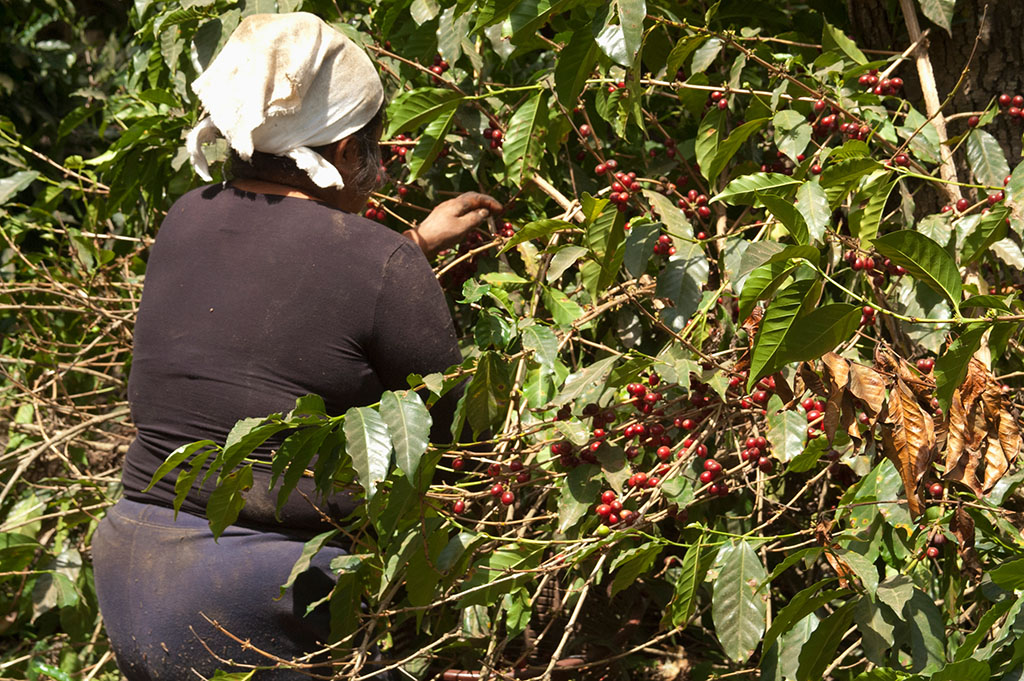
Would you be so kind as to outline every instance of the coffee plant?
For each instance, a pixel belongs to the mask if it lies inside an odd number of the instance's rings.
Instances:
[[[104,508],[118,499],[118,462],[132,436],[125,398],[131,334],[149,247],[169,203],[197,184],[181,142],[200,114],[189,84],[244,16],[261,11],[314,11],[357,40],[376,61],[389,94],[384,144],[387,181],[364,216],[404,230],[446,197],[481,190],[505,203],[505,213],[434,261],[460,333],[464,361],[443,374],[409,377],[409,388],[343,414],[328,414],[317,396],[300,397],[291,411],[243,419],[224,443],[194,442],[174,452],[156,476],[176,475],[179,502],[193,483],[215,486],[207,512],[215,534],[236,520],[252,482],[250,452],[272,437],[285,438],[271,466],[281,503],[305,474],[324,492],[355,485],[366,497],[360,509],[308,543],[294,575],[329,541],[345,539],[352,553],[333,563],[339,584],[329,598],[339,678],[368,678],[383,666],[413,678],[1008,680],[1024,679],[1024,559],[1020,405],[1024,269],[1024,165],[1010,162],[994,131],[1021,124],[1024,96],[994,91],[982,111],[952,111],[953,92],[937,92],[924,33],[953,32],[973,5],[947,0],[889,3],[903,41],[884,51],[862,49],[846,31],[843,3],[770,0],[668,3],[641,0],[395,1],[345,11],[319,0],[194,0],[178,4],[138,0],[106,41],[87,40],[90,18],[69,5],[31,4],[3,31],[10,48],[0,82],[13,95],[0,120],[2,232],[0,271],[2,478],[0,670],[18,678],[118,678],[96,610],[88,557],[89,538]],[[428,442],[433,402],[452,390],[461,392],[449,443]],[[963,76],[990,58],[973,37]]]

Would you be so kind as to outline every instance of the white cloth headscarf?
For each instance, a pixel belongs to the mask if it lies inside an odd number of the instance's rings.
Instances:
[[[320,187],[344,187],[341,175],[333,165],[310,148],[341,140],[364,127],[378,111],[384,100],[383,86],[371,60],[355,43],[312,14],[302,12],[286,14],[259,14],[246,17],[232,34],[222,50],[192,86],[208,114],[185,138],[195,172],[207,181],[212,180],[201,146],[221,134],[244,161],[257,151],[289,158]]]

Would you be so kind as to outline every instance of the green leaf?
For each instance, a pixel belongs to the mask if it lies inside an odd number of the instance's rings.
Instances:
[[[299,557],[294,563],[289,576],[284,584],[280,588],[280,593],[279,598],[283,597],[288,588],[292,587],[299,575],[306,571],[309,567],[313,557],[322,549],[325,544],[339,534],[339,530],[335,529],[330,529],[316,536],[305,542],[303,549]]]
[[[781,197],[766,193],[757,193],[757,199],[763,203],[777,220],[783,225],[798,244],[809,244],[810,236],[804,217],[793,204],[791,199]]]
[[[994,243],[1006,238],[1008,230],[1007,218],[1010,212],[1008,207],[1002,206],[996,209],[992,209],[981,217],[974,229],[964,238],[960,251],[960,266],[968,266],[982,256]]]
[[[253,487],[252,463],[247,465],[234,471],[221,481],[208,498],[206,506],[206,513],[211,530],[215,538],[219,538],[225,529],[236,521],[241,510],[245,506],[244,493]]]
[[[480,357],[472,380],[466,388],[466,416],[475,433],[480,433],[498,424],[500,419],[504,418],[508,405],[509,391],[511,387],[506,364],[499,355],[493,352],[485,352]]]
[[[595,499],[601,492],[601,481],[594,473],[593,467],[588,465],[580,465],[569,471],[565,478],[561,492],[557,495],[558,503],[558,532],[563,534],[572,528],[589,510],[594,504]]]
[[[816,359],[850,338],[859,326],[861,311],[859,307],[844,303],[835,303],[816,308],[807,314],[798,318],[783,341],[782,360],[786,363]]]
[[[769,411],[768,418],[768,432],[771,437],[773,456],[783,463],[788,463],[794,459],[802,453],[807,430],[807,422],[804,415],[792,410],[784,410],[780,412]]]
[[[831,221],[831,212],[826,194],[817,181],[810,181],[802,184],[798,190],[796,207],[806,223],[812,241],[816,242],[821,240],[827,227]]]
[[[1010,591],[1024,589],[1024,559],[1016,559],[999,565],[991,570],[990,574],[993,581],[1000,586]]]
[[[545,287],[543,294],[544,303],[558,326],[563,329],[568,329],[572,327],[575,321],[584,315],[584,311],[581,306],[569,298],[561,290],[551,287]]]
[[[456,111],[454,107],[447,115],[443,114],[429,123],[417,143],[407,158],[407,164],[409,171],[408,181],[412,182],[421,177],[423,173],[429,170],[445,145],[445,138],[455,118]]]
[[[517,185],[521,187],[526,178],[534,172],[543,148],[541,130],[546,120],[548,108],[540,104],[545,92],[539,91],[518,107],[510,120],[503,148],[503,154],[507,177]]]
[[[11,175],[0,180],[0,205],[4,205],[14,196],[32,184],[39,175],[37,171],[19,171]]]
[[[617,0],[619,21],[623,31],[627,59],[630,63],[634,61],[642,43],[643,35],[643,26],[647,11],[645,0]]]
[[[626,236],[623,264],[629,274],[636,279],[646,271],[653,249],[660,235],[662,226],[660,223],[634,222]]]
[[[674,78],[676,73],[679,71],[686,60],[705,40],[704,36],[696,35],[683,37],[675,44],[666,61],[666,74],[669,79]]]
[[[831,25],[826,22],[824,24],[822,40],[823,47],[826,51],[837,47],[855,62],[861,65],[867,64],[867,59],[852,40],[845,35],[842,31]]]
[[[390,466],[392,447],[387,425],[376,410],[370,407],[353,407],[346,412],[344,422],[344,432],[346,440],[346,451],[352,459],[352,464],[358,476],[358,480],[364,489],[367,499],[371,499],[377,491],[377,483],[385,479]]]
[[[588,254],[589,251],[585,247],[576,245],[567,245],[558,249],[553,256],[549,264],[546,276],[546,281],[550,283],[559,279],[565,272],[569,268],[578,262],[580,258]]]
[[[203,440],[180,446],[170,454],[167,458],[157,469],[153,475],[149,483],[143,491],[143,493],[149,492],[158,481],[171,471],[176,468],[188,458],[204,447],[217,447],[216,443],[211,440]]]
[[[561,392],[552,402],[552,406],[560,406],[574,400],[595,384],[603,384],[619,357],[617,354],[599,360],[588,366],[568,376]]]
[[[752,204],[757,197],[759,192],[784,193],[791,187],[797,185],[800,181],[783,174],[758,172],[742,175],[733,180],[718,194],[712,198],[709,202],[725,201],[731,205],[737,205]]]
[[[536,324],[531,324],[522,330],[521,334],[523,347],[534,352],[534,358],[545,371],[554,372],[554,364],[557,358],[558,350],[558,339],[550,328]]]
[[[600,465],[603,476],[616,492],[621,493],[625,484],[632,472],[622,447],[606,445],[596,451],[596,457]]]
[[[937,359],[934,370],[936,385],[935,395],[943,412],[948,414],[954,390],[962,384],[966,375],[970,359],[980,346],[982,339],[988,327],[985,323],[972,324],[952,342],[946,352]]]
[[[797,681],[821,681],[825,670],[835,658],[836,650],[852,620],[856,601],[852,601],[840,607],[829,616],[820,622],[799,655],[799,668],[797,676]]]
[[[725,141],[720,144],[713,158],[709,164],[707,177],[709,182],[712,186],[721,172],[735,155],[746,140],[753,134],[763,129],[770,119],[766,118],[760,118],[747,122],[733,130]]]
[[[764,376],[775,372],[785,364],[786,360],[784,353],[786,340],[815,281],[811,278],[795,281],[781,291],[769,305],[762,320],[754,341],[748,380],[748,390],[752,389],[758,380]]]
[[[932,675],[930,681],[988,681],[992,678],[990,666],[985,662],[978,660],[964,660],[962,661],[949,663]]]
[[[710,38],[699,47],[694,53],[691,65],[692,73],[702,73],[714,62],[721,50],[723,44],[721,39],[715,38]]]
[[[662,309],[661,316],[670,327],[677,331],[681,330],[699,306],[702,299],[702,287],[706,284],[709,274],[707,258],[699,247],[693,246],[688,256],[678,254],[670,257],[657,278],[655,296],[661,298],[669,298],[675,306]]]
[[[599,49],[594,39],[591,27],[585,23],[573,33],[568,43],[559,53],[554,72],[555,89],[559,103],[569,110],[575,107],[580,94],[583,90],[587,80],[592,74],[598,58]]]
[[[726,113],[713,106],[705,115],[700,124],[695,141],[695,152],[698,165],[703,176],[708,177],[726,124]]]
[[[879,167],[878,162],[871,158],[852,158],[830,163],[819,177],[820,184],[826,188],[842,185],[850,184],[864,177]],[[835,158],[835,154],[830,159]]]
[[[795,163],[797,163],[797,157],[804,152],[810,142],[812,129],[805,116],[792,109],[785,109],[776,113],[773,119],[773,125],[775,129],[775,143],[778,148]]]
[[[884,235],[873,240],[873,244],[878,252],[885,257],[890,258],[894,264],[903,266],[911,276],[927,285],[945,297],[957,308],[962,296],[962,281],[955,263],[940,245],[920,233],[909,230],[901,230]]]
[[[455,110],[463,100],[463,96],[452,90],[444,88],[419,88],[398,95],[388,106],[388,127],[384,136],[386,140],[399,133],[413,131],[423,124],[427,123]]]
[[[945,663],[945,648],[946,636],[943,613],[932,598],[915,587],[912,597],[904,607],[903,618],[909,629],[912,661],[911,671],[925,673],[933,672]]]
[[[697,593],[709,568],[716,556],[716,548],[703,546],[703,534],[698,539],[696,544],[690,545],[683,557],[680,572],[675,584],[673,597],[667,609],[665,616],[673,627],[682,626],[688,621],[695,608]]]
[[[764,637],[762,647],[763,651],[769,649],[779,636],[783,634],[797,622],[826,604],[852,593],[849,589],[823,590],[824,586],[832,582],[835,578],[829,578],[820,581],[798,592],[775,616],[770,627]]]
[[[888,181],[888,174],[884,173],[871,181],[853,197],[849,218],[850,232],[855,237],[862,240],[873,240],[877,234],[888,198],[896,184],[896,181]]]
[[[272,485],[275,484],[280,472],[280,468],[287,464],[287,469],[284,473],[284,479],[277,496],[276,509],[279,514],[291,492],[295,489],[313,459],[318,453],[322,444],[332,432],[331,428],[322,427],[318,428],[305,428],[294,433],[285,439],[275,455],[273,463]]]
[[[621,25],[615,24],[607,24],[595,38],[597,44],[605,55],[615,63],[625,67],[629,65],[630,61],[626,46],[624,31]]]
[[[747,278],[740,293],[739,306],[739,319],[743,320],[748,317],[757,301],[770,297],[791,273],[801,265],[796,259],[806,259],[813,263],[817,263],[819,253],[813,247],[805,245],[785,247],[782,251],[769,257],[767,262],[755,268]]]
[[[994,136],[982,129],[976,128],[969,133],[965,144],[968,163],[977,181],[990,187],[1002,188],[1004,179],[1010,172],[1001,146]]]
[[[652,209],[661,219],[670,235],[683,238],[689,238],[693,235],[694,231],[690,222],[686,217],[683,211],[667,197],[660,193],[650,189],[644,189],[643,194],[650,204]]]
[[[974,630],[965,636],[963,642],[956,651],[954,659],[958,661],[969,659],[981,642],[991,634],[996,624],[1010,609],[1015,603],[1019,604],[1024,599],[1023,595],[1017,599],[1007,597],[993,604],[982,616]],[[1024,573],[1022,573],[1021,585],[1024,586]],[[997,570],[1009,564],[995,568]],[[1000,582],[995,582],[1003,586]]]
[[[402,391],[398,393],[385,390],[380,401],[380,415],[387,426],[395,452],[396,463],[409,480],[413,480],[420,460],[429,443],[429,436],[432,423],[432,417],[418,394],[411,391]]]
[[[951,36],[951,24],[954,12],[956,0],[919,0],[922,13],[930,20],[945,30]]]
[[[662,545],[652,542],[637,549],[636,555],[631,556],[628,560],[613,567],[615,575],[610,588],[610,597],[614,598],[616,594],[628,587],[633,585],[640,576],[648,571],[662,550]]]
[[[752,547],[746,541],[734,540],[720,548],[716,562],[720,566],[718,577],[715,581],[712,599],[712,618],[715,625],[715,633],[728,657],[738,663],[743,663],[753,654],[765,630],[766,604],[757,590],[757,585],[766,577],[767,573]]]

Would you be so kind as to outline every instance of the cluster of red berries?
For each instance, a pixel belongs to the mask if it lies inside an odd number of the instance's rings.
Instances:
[[[774,377],[769,376],[761,379],[757,385],[758,389],[753,392],[749,397],[745,397],[740,400],[740,406],[745,409],[750,408],[755,404],[761,406],[765,405],[769,401],[772,392],[776,387],[776,383]],[[734,377],[730,381],[730,385],[734,379],[739,377]],[[744,377],[741,381],[746,379]]]
[[[690,189],[684,197],[680,198],[677,202],[678,207],[683,209],[685,215],[689,218],[698,217],[702,220],[708,219],[711,215],[711,210],[708,205],[709,199],[707,195],[699,192],[695,189]]]
[[[559,462],[562,467],[567,468],[572,468],[580,464],[580,460],[574,455],[572,444],[567,441],[559,441],[554,443],[550,446],[550,450],[553,456],[559,457]]]
[[[942,550],[941,547],[947,543],[947,537],[940,531],[936,531],[929,539],[929,545],[925,551],[925,555],[929,558],[936,558],[940,555]]]
[[[902,167],[909,167],[911,164],[911,159],[906,153],[900,153],[893,156],[891,160],[891,165],[894,165]]]
[[[654,405],[662,399],[661,393],[653,390],[649,390],[641,383],[631,383],[626,386],[627,393],[633,398],[632,401],[637,410],[645,414],[651,413],[654,409]],[[660,381],[656,374],[651,374],[648,380],[649,384],[653,387],[657,386]]]
[[[501,227],[499,228],[498,232],[500,236],[508,238],[512,237],[515,233],[515,228],[511,222],[507,222],[507,221],[502,223]]]
[[[873,307],[866,305],[862,307],[862,315],[860,321],[860,326],[871,326],[874,324],[876,311]]]
[[[869,126],[852,122],[847,123],[843,122],[838,125],[837,129],[839,133],[851,139],[856,139],[861,141],[865,141],[872,131]]]
[[[932,371],[935,365],[935,358],[921,358],[916,361],[916,366],[919,371],[923,373],[928,373]]]
[[[821,422],[825,408],[824,402],[808,397],[803,400],[800,404],[801,407],[806,413],[807,420],[809,424],[807,431],[807,438],[813,439],[819,436],[820,430],[816,427]]]
[[[902,89],[904,84],[903,79],[897,77],[889,79],[887,78],[879,78],[877,69],[872,69],[867,73],[861,75],[858,79],[859,84],[866,87],[867,90],[877,95],[897,95]]]
[[[601,519],[605,525],[610,526],[623,522],[628,523],[632,521],[635,515],[630,509],[626,509],[618,498],[615,492],[611,490],[605,490],[600,496],[600,504],[596,507],[595,512]]]
[[[666,138],[664,142],[665,150],[665,156],[668,158],[674,158],[677,152],[676,143],[674,139],[670,138]],[[657,155],[657,150],[652,148],[649,152],[649,156],[654,159]]]
[[[887,274],[899,276],[906,274],[906,269],[902,266],[893,264],[890,259],[887,258],[881,261],[881,270],[876,271],[876,260],[870,256],[861,256],[855,251],[847,251],[844,255],[844,260],[856,271],[862,271],[879,276]]]
[[[376,201],[370,201],[364,213],[364,215],[367,219],[381,221],[386,218],[386,213]]]
[[[740,459],[744,462],[752,462],[765,472],[771,472],[774,465],[771,459],[767,456],[770,443],[762,436],[755,437],[751,436],[745,441],[745,448],[740,452]]]
[[[607,87],[607,93],[613,93],[621,89],[625,89],[626,85],[625,81],[619,81],[615,83],[609,83]]]
[[[502,504],[507,505],[513,504],[515,500],[515,495],[513,491],[509,489],[506,489],[502,483],[498,482],[493,484],[490,490],[491,497],[499,498]]]
[[[1013,96],[1005,93],[999,95],[998,100],[999,106],[1004,109],[1006,113],[1010,116],[1012,121],[1020,122],[1024,116],[1024,96],[1018,94]]]
[[[488,124],[488,126],[483,133],[484,138],[490,140],[490,148],[495,150],[502,148],[504,139],[502,130],[493,122]]]
[[[716,90],[711,92],[709,98],[709,102],[720,110],[724,110],[728,108],[729,102],[724,91]]]
[[[781,151],[776,151],[776,158],[770,163],[762,163],[760,167],[761,172],[771,172],[789,175],[793,175],[793,168],[788,162],[788,157]],[[801,163],[806,157],[801,153],[796,159]]]
[[[398,157],[400,162],[403,162],[408,152],[408,147],[400,144],[392,144],[390,147],[391,152]],[[399,133],[392,139],[395,142],[411,141],[412,138],[404,134]]]
[[[643,472],[638,472],[631,475],[626,484],[627,487],[640,489],[647,488],[656,488],[660,483],[660,479],[654,476],[649,476]]]
[[[672,243],[672,239],[668,234],[663,234],[658,237],[658,241],[654,244],[653,249],[654,254],[661,255],[675,255],[676,249]]]
[[[439,55],[435,55],[432,66],[428,69],[434,74],[433,79],[436,84],[440,84],[443,82],[440,76],[450,69],[450,64]]]
[[[703,470],[698,478],[702,483],[707,484],[712,483],[708,490],[711,495],[718,496],[724,496],[729,493],[729,488],[726,482],[718,480],[721,475],[723,468],[721,464],[716,460],[712,458],[704,459],[703,466]]]

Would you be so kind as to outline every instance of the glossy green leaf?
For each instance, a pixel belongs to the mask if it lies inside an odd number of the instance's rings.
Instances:
[[[798,190],[796,197],[797,201],[796,208],[803,217],[812,241],[817,242],[823,238],[826,229],[831,223],[831,211],[827,196],[818,181],[810,181],[802,184]]]
[[[550,328],[533,323],[522,330],[521,335],[524,348],[534,352],[534,358],[546,371],[554,372],[554,363],[557,359],[558,349],[558,339]]]
[[[557,325],[564,329],[571,328],[576,320],[584,316],[584,310],[580,305],[568,297],[565,293],[558,289],[545,286],[543,294],[544,303]]]
[[[252,464],[247,464],[226,476],[211,493],[206,503],[206,513],[211,530],[215,538],[219,538],[226,528],[235,522],[245,504],[244,493],[251,489],[253,483]]]
[[[988,681],[993,677],[988,663],[980,660],[963,660],[949,663],[932,675],[930,681]]]
[[[911,671],[923,673],[934,672],[946,663],[945,654],[947,636],[945,631],[943,614],[934,599],[915,587],[912,597],[904,607],[903,618],[908,625],[912,660]]]
[[[667,197],[656,191],[649,189],[644,189],[642,193],[650,204],[652,209],[661,219],[669,234],[675,237],[690,238],[694,232],[692,225],[682,210]]]
[[[658,223],[634,223],[626,236],[623,264],[629,274],[634,278],[638,277],[645,272],[653,251],[653,247],[657,242],[660,235],[662,225]]]
[[[277,479],[282,467],[287,463],[287,468],[284,472],[284,477],[278,492],[276,503],[276,510],[279,514],[290,494],[297,486],[313,459],[319,452],[321,446],[332,433],[330,428],[317,428],[313,427],[300,430],[290,435],[285,440],[279,448],[274,458],[273,465],[272,486],[276,484]]]
[[[394,449],[396,463],[410,480],[414,479],[421,457],[427,449],[432,421],[432,417],[418,394],[412,391],[403,391],[399,392],[385,391],[380,399],[380,415],[387,426]]]
[[[559,53],[554,72],[556,93],[560,104],[569,109],[573,108],[585,86],[587,78],[591,76],[598,59],[599,49],[594,39],[590,25],[583,25],[574,31],[567,44]]]
[[[733,130],[725,140],[721,142],[708,166],[707,175],[709,183],[713,185],[720,174],[751,135],[757,133],[766,126],[770,119],[766,118],[759,118],[745,123]]]
[[[766,605],[756,587],[768,574],[754,550],[746,541],[734,540],[719,549],[716,564],[719,568],[718,577],[715,581],[712,598],[712,619],[715,625],[715,633],[726,655],[736,663],[743,663],[753,654],[765,630]]]
[[[456,110],[454,108],[446,114],[442,114],[428,124],[416,145],[407,156],[407,164],[409,171],[409,182],[415,181],[430,169],[445,145],[445,138],[449,131],[455,118]]]
[[[466,418],[476,434],[498,425],[507,412],[510,386],[510,379],[505,361],[495,352],[484,352],[479,359],[473,378],[466,389]]]
[[[948,414],[955,389],[961,385],[966,377],[969,361],[980,345],[988,326],[984,324],[971,324],[949,346],[947,350],[936,360],[934,371],[936,385],[935,396],[944,412]]]
[[[750,314],[755,304],[760,300],[770,297],[790,274],[794,272],[801,264],[793,259],[818,254],[813,248],[808,246],[798,246],[787,248],[771,257],[766,263],[754,269],[744,283],[739,300],[739,319],[746,319]]]
[[[702,174],[707,178],[709,174],[715,157],[718,152],[719,144],[723,136],[727,120],[726,113],[713,106],[704,116],[698,129],[695,141],[695,151],[697,163]]]
[[[339,534],[339,530],[335,529],[330,529],[310,539],[304,543],[302,552],[293,565],[289,576],[284,584],[280,588],[280,593],[279,598],[284,596],[287,590],[293,586],[297,577],[308,569],[314,556],[322,549],[325,544]]]
[[[667,324],[676,331],[681,330],[686,323],[698,308],[702,299],[702,288],[707,282],[709,271],[707,260],[702,250],[695,247],[686,255],[678,254],[670,257],[664,268],[658,275],[655,294],[658,298],[666,298],[672,301],[673,306],[662,310],[661,315]]]
[[[1005,589],[1010,590],[1017,590],[1024,589],[1024,558],[1003,563],[991,570],[991,577],[994,582]]]
[[[863,189],[855,194],[852,200],[853,207],[849,215],[850,233],[860,240],[872,240],[877,235],[888,199],[897,182],[888,180],[888,173],[883,173],[866,184]]]
[[[542,219],[528,223],[516,231],[514,236],[509,239],[499,252],[500,253],[506,252],[510,250],[520,243],[544,237],[559,231],[576,229],[574,225],[563,220],[551,219]]]
[[[894,264],[903,266],[911,276],[927,285],[945,297],[954,307],[958,306],[962,296],[962,281],[955,263],[941,246],[922,234],[909,230],[902,230],[887,234],[872,241],[876,250],[885,257],[890,258]]]
[[[663,548],[660,545],[652,542],[637,548],[635,555],[630,556],[628,560],[623,561],[613,566],[614,577],[610,589],[610,596],[613,597],[618,593],[634,584],[639,577],[649,571]]]
[[[686,60],[704,41],[705,37],[701,35],[682,37],[675,45],[671,51],[666,61],[666,70],[669,78],[673,78],[677,72],[681,69]]]
[[[754,341],[747,385],[750,391],[759,379],[778,370],[786,362],[785,351],[786,339],[794,325],[806,297],[811,290],[814,280],[805,279],[793,282],[781,290],[767,308]]]
[[[799,212],[790,199],[766,193],[758,193],[757,198],[787,230],[798,244],[808,244],[810,240],[810,235],[803,215]]]
[[[978,182],[996,188],[1002,188],[1004,179],[1010,172],[1002,147],[992,134],[980,128],[972,129],[967,137],[965,145],[968,162],[972,172]]]
[[[723,191],[713,197],[710,202],[724,201],[732,205],[752,204],[760,192],[784,193],[790,188],[798,185],[800,181],[784,174],[768,173],[752,173],[739,176],[728,184]]]
[[[768,431],[772,444],[773,456],[781,462],[786,463],[790,462],[802,453],[804,449],[807,429],[807,422],[804,415],[792,410],[784,410],[780,412],[768,412]]]
[[[836,47],[856,63],[863,65],[869,61],[852,40],[845,35],[842,31],[826,22],[823,29],[822,44],[825,50],[830,50]]]
[[[627,59],[630,63],[634,60],[641,46],[643,37],[643,26],[647,11],[645,0],[617,0],[619,22],[622,27]]]
[[[608,24],[595,36],[595,41],[605,55],[614,62],[622,66],[628,66],[630,62],[629,55],[627,50],[624,30],[621,25],[615,24]]]
[[[446,88],[420,88],[399,94],[388,106],[388,127],[384,137],[388,139],[399,133],[414,131],[420,126],[455,110],[464,98],[456,92]]]
[[[700,536],[696,543],[687,548],[682,560],[681,570],[675,583],[672,599],[666,611],[665,616],[671,626],[675,627],[684,625],[690,618],[695,608],[697,593],[709,568],[716,556],[716,548],[703,545],[703,536]]]
[[[351,458],[353,467],[358,476],[358,480],[364,489],[367,499],[371,499],[377,491],[377,484],[387,476],[391,461],[392,445],[387,425],[376,410],[370,407],[353,407],[345,413],[344,430],[346,441],[346,451]]]
[[[951,28],[955,7],[956,0],[919,0],[920,7],[923,14],[930,20],[945,30],[948,34],[952,35]]]
[[[35,171],[19,171],[11,175],[0,180],[0,205],[4,205],[14,196],[29,186],[39,177],[39,173]]]
[[[694,52],[691,64],[691,69],[693,73],[702,73],[711,65],[718,56],[722,48],[722,40],[717,38],[709,38]]]
[[[772,122],[775,129],[775,145],[796,164],[798,156],[804,152],[810,142],[812,129],[805,116],[797,111],[790,109],[785,109],[775,114]]]
[[[575,373],[571,374],[566,380],[563,390],[556,399],[552,401],[553,405],[558,406],[573,401],[594,384],[602,384],[614,366],[619,357],[613,355],[599,360]]]
[[[781,354],[785,363],[816,359],[852,337],[859,325],[861,312],[859,307],[845,303],[834,303],[818,307],[797,319],[784,339]]]
[[[546,96],[544,92],[539,91],[517,107],[509,122],[503,148],[503,153],[507,177],[518,186],[522,186],[527,177],[536,169],[543,146],[540,131],[547,117],[548,106],[542,106],[542,99]]]
[[[821,681],[825,670],[834,660],[839,645],[852,620],[856,603],[852,601],[840,607],[819,623],[815,630],[811,635],[799,656],[799,669],[796,677],[798,681]]]
[[[1009,227],[1007,223],[1009,210],[1005,205],[991,210],[982,216],[974,228],[964,239],[960,251],[960,266],[968,266],[980,258],[994,243],[1006,238]]]
[[[217,447],[216,443],[211,440],[202,440],[178,447],[167,458],[157,469],[153,475],[148,485],[143,489],[143,493],[149,492],[155,484],[171,471],[175,469],[191,456],[204,447]]]

